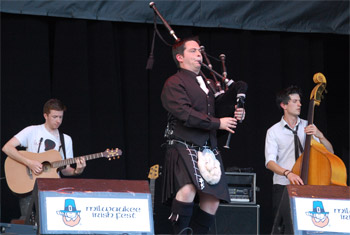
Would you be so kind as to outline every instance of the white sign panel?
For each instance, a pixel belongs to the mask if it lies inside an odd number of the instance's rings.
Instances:
[[[43,215],[42,221],[44,224],[43,232],[51,233],[57,231],[60,233],[65,233],[65,231],[79,231],[79,233],[98,231],[107,233],[113,231],[123,232],[148,233],[153,233],[153,223],[152,210],[149,197],[137,197],[132,198],[124,197],[82,197],[78,195],[68,195],[66,196],[51,196],[45,197],[41,203]]]
[[[330,199],[304,198],[294,198],[295,208],[295,215],[297,223],[297,230],[312,231],[333,232],[346,233],[350,233],[350,200]]]

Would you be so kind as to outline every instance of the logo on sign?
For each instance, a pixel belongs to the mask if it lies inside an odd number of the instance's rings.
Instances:
[[[325,212],[322,201],[313,201],[313,211],[306,212],[306,215],[310,216],[314,225],[318,227],[322,228],[328,225],[329,221],[329,217],[328,216],[329,212]]]
[[[64,210],[62,210],[56,211],[57,214],[62,216],[63,221],[65,225],[72,227],[76,226],[80,221],[81,220],[80,213],[81,211],[76,209],[76,207],[74,199],[66,199],[65,202]]]

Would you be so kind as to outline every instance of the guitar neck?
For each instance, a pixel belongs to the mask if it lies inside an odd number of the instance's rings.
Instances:
[[[87,160],[91,160],[99,158],[104,157],[104,156],[103,152],[99,152],[101,153],[98,153],[77,157],[65,159],[66,160],[56,161],[52,162],[52,166],[55,168],[59,168],[64,166],[76,163],[77,159],[80,159],[78,158],[83,157],[87,162]]]
[[[150,180],[150,189],[152,200],[152,208],[154,212],[154,206],[155,190],[155,181],[158,177],[159,173],[159,165],[157,164],[153,166],[150,169],[148,177]]]
[[[155,179],[150,179],[150,188],[152,200],[152,207],[154,211],[154,205],[155,191]]]

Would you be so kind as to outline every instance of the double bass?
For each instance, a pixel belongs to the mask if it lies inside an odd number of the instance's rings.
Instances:
[[[343,162],[339,157],[331,153],[320,143],[313,139],[312,135],[306,135],[304,151],[298,159],[293,167],[292,172],[300,176],[304,183],[304,185],[331,185],[346,186],[347,176],[345,164]],[[325,91],[326,83],[326,77],[321,73],[316,73],[313,77],[313,81],[317,84],[312,91],[310,97],[310,101],[308,111],[308,125],[313,124],[314,114],[314,109],[315,105],[319,106],[323,95],[321,94]]]

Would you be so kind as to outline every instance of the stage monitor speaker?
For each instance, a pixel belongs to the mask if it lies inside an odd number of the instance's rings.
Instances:
[[[210,228],[209,234],[259,234],[259,214],[260,206],[256,204],[252,205],[220,204],[220,205],[217,211],[214,225]]]
[[[225,172],[226,177],[227,181],[230,198],[230,203],[239,204],[256,204],[256,173],[240,172]]]
[[[38,234],[144,234],[154,234],[153,218],[151,194],[149,192],[149,188],[148,181],[126,180],[119,180],[75,179],[53,179],[37,178],[33,192],[33,204],[35,204],[36,220],[38,224]]]
[[[350,187],[342,186],[338,186],[294,185],[288,185],[284,190],[277,214],[275,218],[272,230],[272,234],[308,234],[312,233],[333,234],[350,234],[349,230],[350,212]]]

